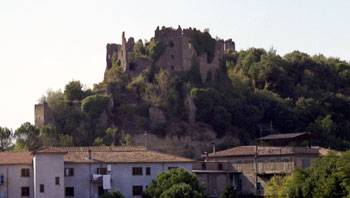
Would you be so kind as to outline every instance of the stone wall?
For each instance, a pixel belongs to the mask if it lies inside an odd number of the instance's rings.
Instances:
[[[44,126],[48,124],[50,124],[55,125],[55,121],[54,116],[51,110],[46,102],[41,103],[43,104],[36,104],[35,107],[35,126],[40,129]]]

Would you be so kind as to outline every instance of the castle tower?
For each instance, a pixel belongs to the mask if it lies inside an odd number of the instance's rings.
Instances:
[[[51,110],[46,102],[45,101],[41,104],[36,104],[35,107],[35,126],[40,129],[42,129],[45,125],[50,124],[55,125],[55,121],[54,116]]]

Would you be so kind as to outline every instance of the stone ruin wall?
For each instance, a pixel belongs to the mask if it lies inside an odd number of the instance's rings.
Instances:
[[[171,73],[176,72],[187,71],[191,69],[193,57],[197,57],[200,67],[200,71],[203,82],[206,80],[209,70],[213,75],[219,66],[220,60],[226,50],[235,51],[235,43],[230,39],[225,41],[220,39],[216,40],[215,55],[211,63],[207,63],[207,54],[203,52],[202,56],[198,56],[192,44],[192,36],[194,31],[198,31],[195,28],[183,29],[179,26],[177,29],[169,28],[165,28],[159,29],[159,26],[155,31],[155,35],[154,39],[156,42],[160,42],[166,45],[166,49],[157,61],[156,63],[156,67],[165,69]],[[124,31],[122,37],[122,44],[107,44],[107,56],[106,58],[107,64],[105,72],[105,78],[107,72],[113,67],[112,59],[113,53],[117,54],[116,60],[120,59],[120,65],[124,71],[129,73],[132,76],[136,76],[142,72],[151,64],[151,60],[143,58],[136,58],[136,68],[132,69],[128,62],[128,53],[133,51],[133,47],[135,43],[133,38],[131,37],[126,41]]]
[[[46,102],[41,103],[43,104],[36,104],[35,106],[35,110],[34,114],[35,118],[35,126],[41,130],[45,125],[50,124],[55,125],[55,121],[54,116],[51,110]]]

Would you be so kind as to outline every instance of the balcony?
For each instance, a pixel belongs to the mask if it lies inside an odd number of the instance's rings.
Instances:
[[[105,176],[109,176],[110,178],[110,180],[108,181],[112,182],[112,175],[110,174],[103,174],[105,175],[99,174],[92,174],[90,178],[90,181],[93,183],[103,183],[103,177]]]

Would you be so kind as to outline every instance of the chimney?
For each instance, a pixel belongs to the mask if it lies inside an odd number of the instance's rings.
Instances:
[[[212,143],[213,152],[214,156],[216,154],[215,145],[216,144]]]
[[[89,151],[88,149],[88,160],[92,160],[91,152],[91,148]]]

